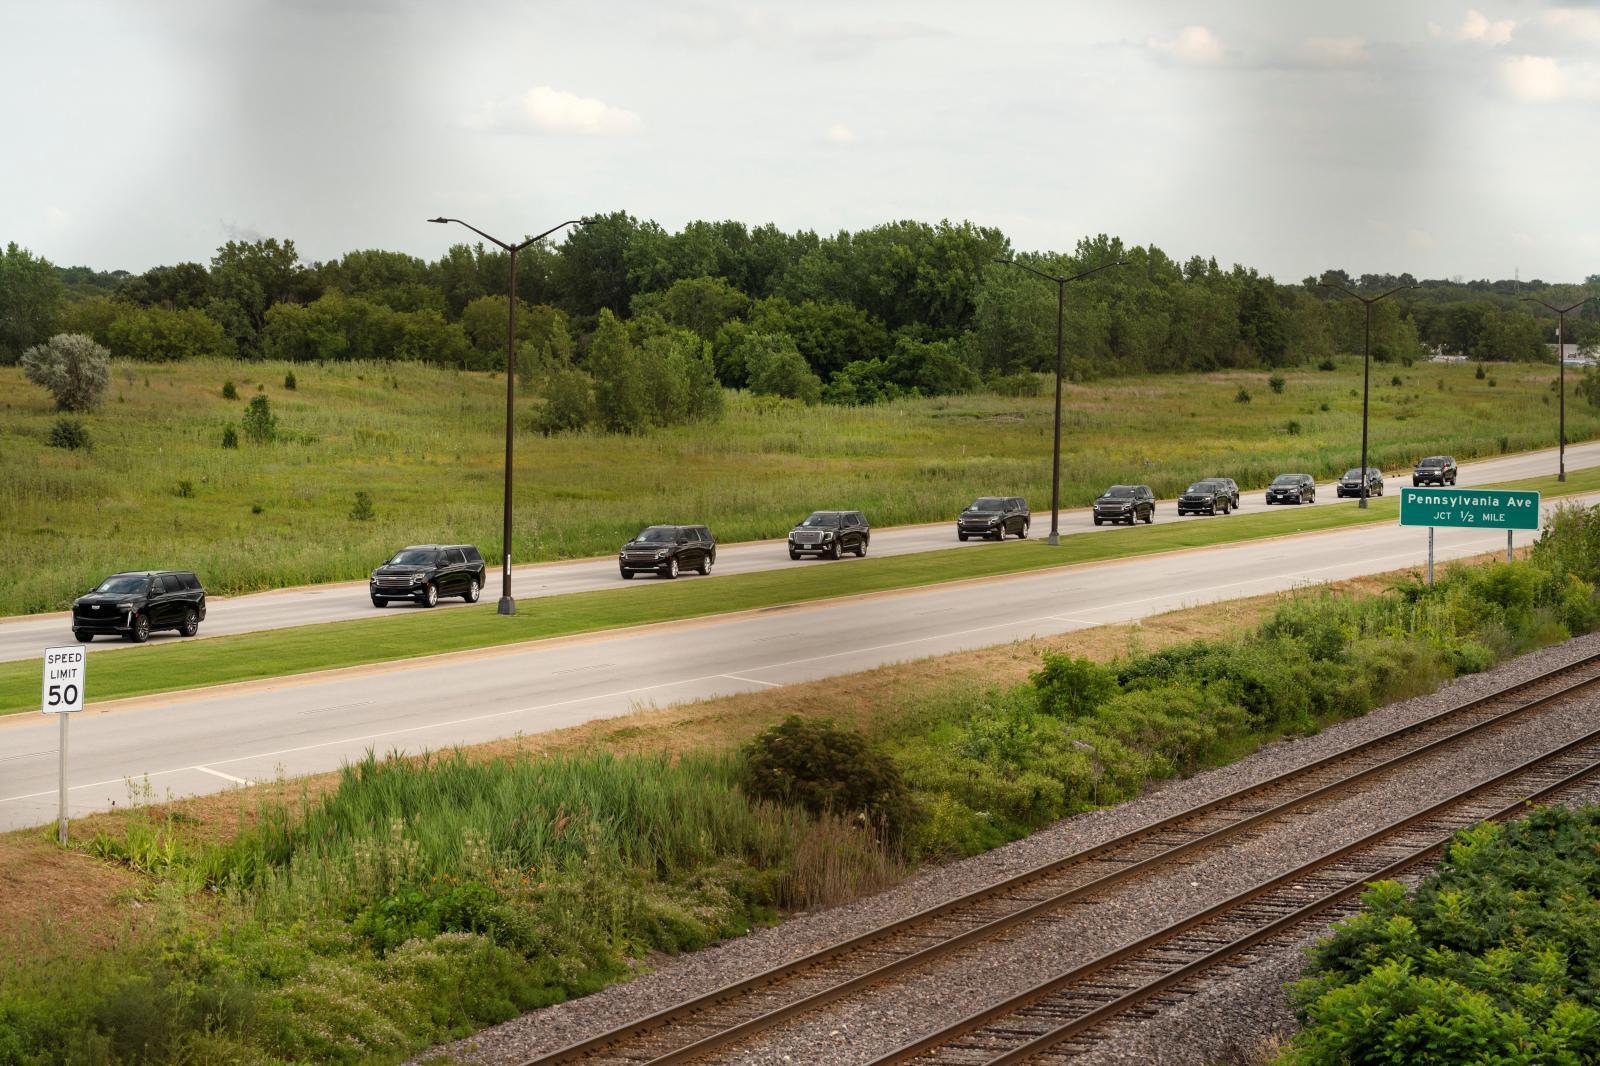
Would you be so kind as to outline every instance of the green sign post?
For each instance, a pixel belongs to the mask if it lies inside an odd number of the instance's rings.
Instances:
[[[1405,487],[1400,490],[1400,525],[1405,526],[1427,526],[1429,531],[1428,552],[1428,582],[1433,581],[1433,528],[1438,527],[1504,529],[1507,533],[1507,562],[1512,558],[1514,530],[1535,530],[1539,528],[1540,495],[1536,492],[1485,488],[1477,489]]]

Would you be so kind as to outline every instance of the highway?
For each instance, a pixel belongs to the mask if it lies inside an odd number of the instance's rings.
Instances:
[[[208,599],[208,615],[195,641],[215,636],[361,618],[397,617],[424,607],[403,603],[376,610],[369,601],[366,582],[352,582]],[[514,594],[519,600],[606,588],[633,587],[658,579],[645,575],[628,584],[619,578],[614,557],[514,567]],[[74,643],[67,615],[62,613],[0,619],[0,662],[35,658],[47,647]],[[1554,448],[1460,465],[1459,485],[1482,485],[1553,474],[1556,464]],[[873,530],[870,555],[891,556],[959,547],[952,517],[948,522]],[[781,540],[721,545],[713,576],[828,564],[810,557],[791,562]],[[1074,535],[1118,528],[1093,526],[1088,508],[1061,512],[1061,533]],[[1600,465],[1600,441],[1567,447],[1568,470]],[[1032,537],[1045,537],[1049,527],[1048,500],[1033,499]],[[1157,510],[1157,522],[1222,520],[1201,516],[1177,517],[1173,501],[1163,501]],[[87,647],[97,653],[142,647],[113,638],[99,638]],[[1337,501],[1332,483],[1318,486],[1318,506],[1355,506],[1356,500]],[[483,600],[490,603],[499,597],[500,570],[491,564]],[[1267,510],[1263,492],[1244,493],[1240,502],[1243,511]],[[148,647],[185,640],[174,632],[152,633]],[[1386,478],[1386,491],[1392,493],[1410,482],[1409,473]],[[715,532],[715,516],[683,516],[681,520],[708,523]],[[436,610],[465,608],[463,601],[441,601]],[[705,580],[692,574],[678,580]]]
[[[1416,565],[1425,560],[1425,531],[1383,524],[753,612],[269,681],[146,697],[75,716],[70,726],[71,808],[76,814],[130,803],[128,782],[145,783],[157,798],[212,792],[258,780],[330,770],[367,752],[435,750],[628,714],[633,708],[755,690],[868,669],[882,664],[1143,617],[1173,609]],[[57,722],[41,714],[0,718],[0,829],[45,823],[56,811]],[[1436,533],[1439,560],[1504,549],[1505,534],[1443,528]]]

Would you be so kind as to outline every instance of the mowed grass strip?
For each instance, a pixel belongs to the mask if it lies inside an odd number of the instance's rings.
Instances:
[[[1067,535],[1056,549],[1037,539],[722,577],[707,582],[693,578],[527,600],[517,616],[499,617],[491,604],[442,612],[304,626],[141,649],[93,658],[87,688],[98,701],[412,658],[416,656],[492,647],[585,633],[1024,572],[1397,520],[1398,497],[1374,498],[1365,512],[1352,505],[1272,509],[1202,521],[1162,522],[1099,534]],[[39,662],[25,660],[0,666],[0,715],[37,710]],[[1600,468],[1571,473],[1565,485],[1550,477],[1507,483],[1501,487],[1539,491],[1549,497],[1600,490]]]

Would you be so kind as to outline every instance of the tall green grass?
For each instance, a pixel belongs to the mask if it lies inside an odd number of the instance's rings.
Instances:
[[[49,564],[16,569],[0,613],[57,609],[108,572],[128,568],[192,566],[219,594],[360,577],[402,543],[466,540],[499,557],[504,381],[489,375],[402,364],[296,365],[297,390],[280,389],[287,364],[198,361],[183,364],[115,365],[108,403],[88,420],[96,447],[75,453],[47,447],[52,403],[15,368],[0,368],[0,548],[9,558],[42,559]],[[516,455],[515,548],[518,562],[608,553],[645,523],[706,521],[723,541],[778,536],[816,507],[861,507],[878,526],[947,518],[977,495],[1000,492],[1048,497],[1051,400],[983,395],[905,400],[868,408],[806,407],[736,394],[723,420],[631,437],[579,434],[547,438],[523,431]],[[1115,379],[1067,387],[1062,496],[1068,505],[1086,504],[1110,482],[1141,480],[1168,497],[1199,476],[1224,473],[1255,486],[1288,469],[1326,477],[1355,464],[1360,425],[1359,362],[1344,362],[1336,372],[1288,370],[1282,395],[1265,388],[1266,371]],[[1554,444],[1551,368],[1532,365],[1498,367],[1496,389],[1474,379],[1470,367],[1427,364],[1398,370],[1405,384],[1373,386],[1372,457],[1389,468],[1439,450],[1469,458]],[[280,419],[277,443],[222,449],[222,429],[237,422],[261,385]],[[1575,401],[1567,406],[1570,439],[1600,436],[1600,413]],[[377,513],[370,522],[350,518],[357,490],[370,493]],[[235,380],[241,399],[223,400],[221,382]],[[1232,402],[1241,383],[1257,398],[1247,405]],[[176,495],[180,480],[193,484],[192,497]]]

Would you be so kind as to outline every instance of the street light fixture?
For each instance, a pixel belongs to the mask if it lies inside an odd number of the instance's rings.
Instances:
[[[1564,314],[1577,310],[1594,297],[1586,297],[1564,308],[1558,307],[1531,296],[1523,296],[1522,300],[1536,303],[1558,314],[1558,341],[1557,345],[1559,393],[1558,440],[1558,482],[1566,482],[1564,458],[1565,439],[1564,416],[1565,387],[1564,382],[1565,355],[1564,346]]]
[[[1413,284],[1403,285],[1375,297],[1364,297],[1339,285],[1318,281],[1318,287],[1334,289],[1362,302],[1365,307],[1364,367],[1361,460],[1361,493],[1358,506],[1363,509],[1368,507],[1368,484],[1367,480],[1368,458],[1368,424],[1370,369],[1370,341],[1372,310],[1373,305],[1399,292],[1419,286]]]
[[[502,241],[459,219],[442,217],[426,220],[432,223],[445,224],[453,222],[462,225],[509,253],[507,373],[504,472],[502,591],[496,611],[502,615],[515,615],[515,603],[511,593],[514,391],[516,280],[516,257],[518,252],[562,228],[587,224],[589,219],[569,220],[516,244]]]
[[[1019,267],[1037,276],[1056,283],[1058,290],[1058,308],[1056,338],[1054,433],[1052,474],[1051,525],[1047,543],[1053,547],[1059,544],[1058,520],[1061,435],[1061,411],[1064,352],[1064,295],[1066,285],[1111,267],[1125,265],[1125,261],[1117,261],[1069,276],[1054,275],[1013,259],[996,258],[996,263]]]

